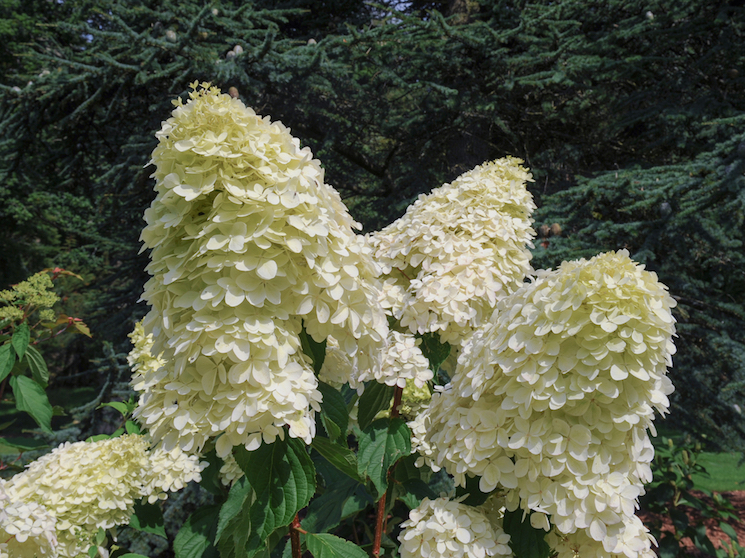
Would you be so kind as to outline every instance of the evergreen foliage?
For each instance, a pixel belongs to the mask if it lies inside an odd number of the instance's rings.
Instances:
[[[174,95],[185,94],[189,82],[207,80],[288,125],[326,165],[326,175],[367,229],[378,228],[400,215],[413,198],[485,161],[508,154],[523,158],[534,173],[540,225],[560,224],[565,234],[538,239],[536,268],[604,250],[625,248],[659,274],[679,301],[680,347],[672,377],[678,389],[676,418],[716,436],[714,441],[736,444],[743,442],[743,417],[733,405],[742,400],[745,351],[743,336],[743,157],[742,115],[745,108],[745,12],[743,0],[610,0],[606,2],[502,0],[368,3],[354,0],[217,1],[175,0],[84,0],[68,2],[1,0],[0,9],[0,233],[6,241],[0,254],[0,286],[6,286],[54,264],[78,271],[88,279],[87,294],[99,315],[86,312],[98,337],[122,346],[134,320],[145,311],[135,304],[144,282],[146,257],[137,254],[142,212],[152,199],[151,168],[142,168],[155,144],[153,136]]]

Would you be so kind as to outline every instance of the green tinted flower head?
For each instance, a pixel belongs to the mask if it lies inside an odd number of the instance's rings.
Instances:
[[[0,291],[0,304],[5,304],[0,309],[0,320],[7,319],[14,321],[22,321],[31,311],[39,311],[39,318],[43,320],[50,320],[54,318],[54,314],[50,309],[60,300],[58,295],[53,290],[54,286],[48,272],[40,272],[11,287],[11,289]]]

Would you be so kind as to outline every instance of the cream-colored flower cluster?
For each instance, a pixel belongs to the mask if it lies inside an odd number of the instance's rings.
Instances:
[[[409,380],[413,382],[415,386],[422,388],[433,378],[433,374],[429,366],[429,362],[424,356],[419,346],[422,340],[407,332],[403,333],[391,329],[388,336],[386,345],[383,349],[382,364],[362,371],[350,379],[352,388],[366,381],[373,380],[391,386],[396,386],[404,388]]]
[[[200,481],[200,472],[207,463],[200,463],[197,457],[184,454],[177,450],[170,453],[161,450],[149,451],[146,439],[138,435],[125,435],[120,437],[91,443],[87,442],[65,443],[29,465],[25,471],[16,475],[5,483],[5,491],[12,504],[6,511],[18,533],[30,533],[35,536],[34,545],[52,541],[55,532],[59,544],[50,555],[73,558],[85,553],[92,543],[99,528],[107,529],[128,523],[135,502],[143,497],[152,502],[165,497],[164,491],[178,490],[191,480]],[[14,534],[16,542],[23,543],[22,537],[3,526],[7,533]],[[13,505],[18,505],[25,515],[13,511]]]
[[[508,545],[510,537],[498,526],[493,524],[482,510],[466,505],[446,497],[442,497],[434,500],[424,499],[419,506],[411,511],[408,519],[400,525],[403,529],[398,538],[401,543],[400,552],[402,558],[483,558],[489,556],[512,556],[512,551]]]
[[[29,557],[40,558],[57,556],[56,549],[57,545],[55,519],[44,507],[34,502],[11,501],[5,491],[4,486],[4,481],[0,478],[0,558],[14,558]]]
[[[535,523],[549,529],[549,518],[559,534],[573,535],[579,530],[609,553],[624,554],[631,548],[643,548],[642,554],[649,554],[650,540],[633,515],[644,484],[650,481],[653,449],[646,431],[653,428],[654,408],[664,415],[669,405],[667,396],[674,390],[665,370],[672,364],[674,325],[671,309],[676,304],[654,274],[631,261],[626,251],[602,254],[588,261],[564,262],[558,270],[539,272],[538,278],[498,303],[494,321],[478,331],[463,348],[452,384],[434,394],[431,405],[414,433],[423,439],[424,457],[445,468],[462,484],[466,472],[481,476],[481,489],[486,493],[499,486],[516,491],[523,510],[532,510]]]
[[[152,249],[148,280],[143,297],[153,308],[144,321],[145,332],[154,334],[153,354],[161,355],[168,365],[135,377],[134,384],[142,392],[136,416],[167,450],[179,445],[184,451],[199,451],[209,438],[215,438],[218,455],[225,457],[236,444],[251,450],[282,435],[285,424],[291,436],[310,442],[315,432],[313,413],[319,409],[321,395],[307,357],[302,354],[299,336],[303,327],[318,343],[333,335],[344,352],[362,359],[386,339],[388,322],[379,306],[378,269],[363,238],[352,231],[360,226],[352,220],[335,189],[325,184],[320,164],[281,123],[258,116],[240,101],[203,84],[185,105],[179,105],[157,134],[159,144],[153,152],[157,197],[145,214],[144,247]]]
[[[444,341],[459,344],[476,328],[489,318],[498,300],[514,291],[532,270],[530,264],[531,254],[527,248],[535,234],[530,216],[535,207],[532,197],[524,185],[533,179],[519,158],[507,157],[481,165],[426,195],[421,195],[400,219],[368,237],[387,276],[382,304],[413,333],[438,332]]]

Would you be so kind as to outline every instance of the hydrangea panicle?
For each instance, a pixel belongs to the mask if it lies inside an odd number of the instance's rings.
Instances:
[[[321,394],[309,360],[302,352],[299,336],[303,328],[317,343],[333,335],[340,350],[362,362],[384,342],[388,330],[385,315],[379,307],[379,270],[363,237],[353,233],[360,226],[352,220],[335,189],[325,184],[321,165],[281,123],[257,115],[242,102],[206,84],[195,88],[186,104],[180,103],[156,135],[160,143],[153,152],[156,198],[145,214],[147,225],[142,233],[143,247],[151,249],[150,278],[142,296],[153,308],[143,321],[145,333],[153,336],[151,351],[165,362],[157,369],[138,369],[133,382],[141,394],[136,416],[167,451],[178,446],[186,452],[199,451],[209,439],[216,439],[217,454],[224,458],[238,444],[250,450],[283,435],[283,427],[309,444],[315,432],[314,413],[320,409]]]
[[[532,197],[524,185],[533,178],[519,159],[507,157],[481,165],[426,195],[422,194],[400,219],[368,237],[387,276],[384,286],[383,306],[413,333],[439,332],[443,341],[459,345],[476,328],[490,316],[498,300],[518,288],[526,275],[531,273],[529,245],[535,234],[530,216],[535,207]]]
[[[475,333],[462,349],[452,383],[434,394],[432,403],[413,429],[426,458],[447,469],[461,484],[466,473],[481,475],[481,490],[488,492],[499,486],[514,490],[523,509],[549,515],[559,534],[572,534],[581,529],[589,538],[610,548],[640,545],[648,552],[649,540],[638,528],[634,512],[645,482],[650,482],[653,449],[646,430],[653,428],[654,409],[665,414],[673,387],[666,374],[675,350],[672,340],[675,330],[671,310],[676,304],[654,274],[633,262],[624,250],[599,255],[587,261],[564,262],[558,270],[539,272],[537,278],[498,303],[493,320]]]

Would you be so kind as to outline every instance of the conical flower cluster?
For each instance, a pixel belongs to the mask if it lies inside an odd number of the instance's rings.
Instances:
[[[573,534],[580,530],[603,547],[606,553],[625,554],[628,549],[642,546],[648,553],[650,541],[633,516],[643,484],[650,481],[653,449],[646,431],[653,428],[654,408],[664,415],[672,387],[665,370],[672,364],[674,324],[670,309],[676,305],[656,276],[630,260],[626,251],[602,254],[587,261],[565,262],[558,270],[539,272],[538,278],[498,303],[494,321],[483,328],[464,346],[452,384],[435,394],[417,432],[430,459],[463,482],[466,472],[481,476],[481,491],[488,492],[499,486],[517,491],[522,509],[535,511],[536,521],[548,528],[546,513],[560,534]]]
[[[477,327],[489,318],[498,300],[516,290],[531,271],[529,245],[535,233],[531,227],[531,213],[536,207],[525,185],[532,177],[519,159],[507,157],[477,167],[426,195],[421,195],[400,219],[368,237],[387,276],[384,304],[400,322],[414,333],[439,332],[442,340],[458,345]]]
[[[352,231],[357,227],[334,189],[323,183],[323,169],[282,124],[258,116],[242,102],[203,84],[186,105],[179,105],[157,135],[159,143],[152,156],[157,196],[145,215],[144,247],[152,249],[148,280],[143,297],[153,308],[144,321],[145,332],[153,335],[152,355],[161,355],[166,364],[155,371],[147,370],[134,381],[142,391],[136,416],[166,449],[200,450],[209,438],[215,438],[218,454],[225,457],[236,444],[252,449],[281,435],[286,425],[291,435],[309,442],[314,434],[313,412],[319,409],[321,395],[307,357],[302,354],[299,336],[303,327],[318,343],[332,335],[344,352],[360,359],[384,341],[388,331],[385,316],[378,306],[377,268],[363,239]]]
[[[191,481],[199,481],[204,465],[196,456],[188,456],[177,450],[167,454],[161,450],[149,451],[147,440],[140,435],[125,435],[120,437],[94,442],[65,443],[29,465],[25,471],[16,475],[5,483],[5,490],[12,505],[7,509],[12,523],[23,532],[33,534],[38,539],[35,543],[54,540],[51,535],[39,538],[40,534],[56,529],[56,539],[59,544],[51,555],[72,558],[85,553],[92,543],[99,528],[107,529],[128,523],[136,501],[146,497],[151,503],[166,497],[165,492],[178,490]],[[18,520],[20,516],[27,525],[40,523],[44,528],[22,529]],[[24,511],[23,516],[12,512],[14,504]],[[16,541],[22,542],[16,533]],[[9,533],[8,527],[2,526]]]
[[[402,558],[418,558],[424,556],[432,558],[480,558],[496,556],[512,556],[512,551],[508,545],[510,537],[498,526],[493,524],[482,510],[461,503],[446,497],[442,497],[434,500],[424,499],[419,506],[411,511],[408,519],[400,525],[403,529],[398,538],[401,543],[400,552]]]

